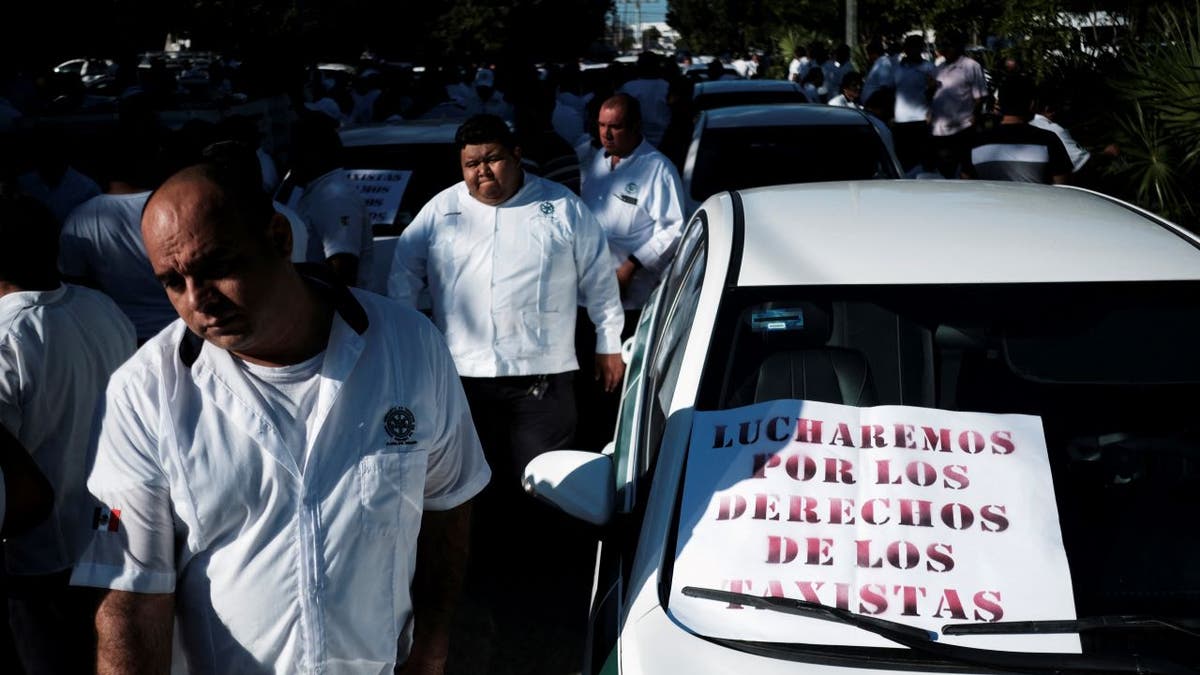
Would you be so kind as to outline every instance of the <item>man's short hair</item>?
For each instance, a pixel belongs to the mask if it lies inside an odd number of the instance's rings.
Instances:
[[[1036,94],[1035,86],[1028,78],[1020,76],[1007,78],[998,91],[998,107],[1002,115],[1019,116],[1028,119],[1032,117],[1032,107]]]
[[[0,278],[21,287],[34,286],[58,279],[57,265],[60,228],[58,222],[46,206],[17,189],[14,184],[0,183]]]
[[[862,87],[863,83],[863,78],[861,74],[856,71],[849,71],[843,76],[840,87],[843,89],[851,87]]]
[[[455,134],[455,144],[460,151],[468,145],[479,145],[493,143],[498,144],[511,152],[517,147],[515,136],[505,121],[496,115],[486,114],[477,114],[464,121]]]
[[[622,106],[625,112],[624,121],[627,127],[631,127],[640,130],[643,120],[641,108],[639,100],[635,97],[627,93],[617,93],[605,100],[601,107],[615,107]]]
[[[183,169],[167,180],[163,185],[179,180],[204,180],[217,188],[217,198],[208,204],[210,218],[222,223],[236,223],[246,228],[247,232],[256,237],[266,236],[268,224],[276,213],[270,196],[262,189],[260,173],[250,170],[237,142],[221,142],[205,148],[203,161]],[[142,214],[158,194],[157,189],[147,201]]]

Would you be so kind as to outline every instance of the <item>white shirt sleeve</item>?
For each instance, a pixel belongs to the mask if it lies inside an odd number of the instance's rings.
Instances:
[[[438,386],[439,408],[445,413],[438,418],[439,425],[430,452],[426,477],[424,508],[433,511],[448,510],[460,505],[481,491],[490,479],[491,473],[484,456],[467,401],[452,358],[440,333],[430,322],[425,321],[423,335],[434,380]]]
[[[615,266],[602,227],[591,212],[578,200],[574,204],[574,252],[577,271],[580,301],[587,309],[588,314],[597,331],[597,341],[596,354],[619,354],[624,317],[617,280],[614,272]]]
[[[427,270],[430,240],[432,232],[435,209],[433,200],[424,206],[404,230],[396,243],[391,266],[387,281],[387,295],[409,307],[417,308],[420,293],[427,285]]]
[[[665,162],[651,187],[652,192],[648,210],[654,221],[654,231],[651,237],[632,253],[642,265],[656,274],[660,274],[669,266],[680,238],[684,222],[681,181],[675,167]]]
[[[95,449],[95,461],[88,482],[89,491],[100,501],[92,513],[78,515],[90,522],[92,529],[90,540],[72,575],[71,584],[145,593],[169,593],[174,591],[176,578],[175,559],[175,538],[169,485],[154,456],[158,446],[156,435],[145,423],[157,421],[157,414],[143,401],[132,401],[127,388],[110,387],[101,419],[99,435]]]
[[[16,437],[20,435],[22,424],[22,411],[23,395],[21,383],[21,373],[25,371],[25,367],[21,363],[18,349],[11,339],[0,340],[0,424]]]
[[[316,235],[320,237],[326,259],[341,254],[348,254],[358,257],[361,253],[366,214],[362,202],[349,193],[338,193],[335,198],[321,199],[314,199],[309,211],[310,225]]]

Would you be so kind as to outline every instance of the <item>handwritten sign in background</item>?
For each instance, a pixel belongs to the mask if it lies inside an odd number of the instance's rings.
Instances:
[[[895,647],[888,641],[854,627],[681,595],[685,585],[804,599],[938,631],[947,623],[1075,618],[1074,604],[1041,422],[1038,417],[957,412],[898,406],[860,408],[805,401],[774,401],[726,411],[696,412],[689,451],[669,609],[675,619],[700,634],[731,639]],[[940,636],[941,641],[992,649],[1079,652],[1077,635],[1024,636]]]
[[[357,169],[346,171],[347,177],[361,195],[367,207],[369,222],[373,224],[393,224],[405,190],[413,171],[401,170],[385,170]]]

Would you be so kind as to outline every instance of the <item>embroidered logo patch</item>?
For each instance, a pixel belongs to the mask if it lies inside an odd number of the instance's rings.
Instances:
[[[638,188],[637,184],[633,182],[628,182],[624,189],[625,193],[633,195],[637,192]]]
[[[386,414],[384,420],[384,430],[392,440],[388,445],[411,444],[416,442],[410,440],[415,430],[415,417],[410,410],[402,406],[397,406],[391,408]]]
[[[555,209],[553,204],[549,201],[545,201],[540,204],[540,210],[542,214],[549,215],[553,213]]]

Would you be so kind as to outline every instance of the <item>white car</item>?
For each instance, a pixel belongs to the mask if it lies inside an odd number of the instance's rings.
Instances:
[[[861,111],[820,104],[794,103],[774,103],[758,105],[741,105],[704,110],[698,115],[681,175],[688,214],[709,196],[723,191],[802,182],[899,178],[903,175],[894,152],[871,117]]]
[[[603,454],[557,451],[541,455],[525,469],[526,490],[601,529],[584,673],[1194,672],[1200,666],[1200,238],[1133,206],[1077,188],[965,181],[859,181],[791,185],[721,193],[707,200],[690,220],[672,266],[624,348],[628,366],[615,440]],[[875,617],[868,607],[807,606],[796,588],[756,589],[742,597],[731,584],[708,595],[716,612],[736,601],[746,607],[724,612],[725,623],[807,621],[793,638],[732,639],[683,621],[674,607],[679,544],[694,535],[683,498],[694,486],[693,420],[765,401],[808,400],[881,411],[877,406],[904,406],[948,415],[1022,413],[1043,428],[1048,488],[1032,496],[1048,501],[1053,537],[1014,542],[1017,557],[1034,557],[1058,547],[1070,575],[1053,588],[1075,605],[1057,624],[1014,625],[977,615],[945,624],[965,623],[985,633],[986,650],[967,646],[940,628],[940,640],[906,629],[908,618],[895,614]],[[1078,649],[1043,652],[1026,650],[1031,631],[1063,631]],[[817,626],[870,635],[863,645],[814,639]],[[1017,571],[993,569],[983,574],[996,582]],[[1066,577],[1066,571],[1035,570],[1035,575]],[[743,555],[731,546],[716,557]]]

